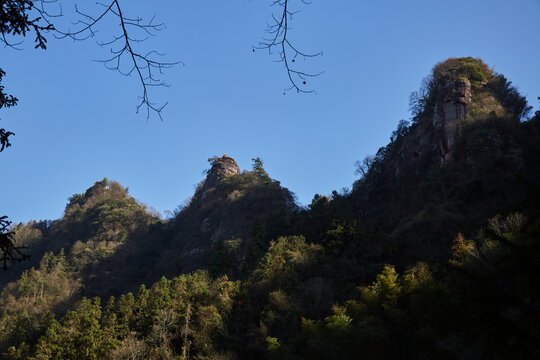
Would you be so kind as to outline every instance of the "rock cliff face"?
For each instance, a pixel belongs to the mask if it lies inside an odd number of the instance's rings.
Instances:
[[[382,229],[414,260],[418,254],[427,258],[448,256],[449,242],[455,236],[454,229],[460,228],[464,231],[475,231],[479,222],[509,208],[516,200],[525,196],[524,188],[516,182],[516,175],[522,176],[533,162],[539,163],[526,155],[533,149],[523,140],[530,135],[521,132],[529,126],[520,121],[527,108],[527,102],[504,76],[495,73],[478,58],[452,58],[436,65],[418,92],[412,93],[411,102],[414,117],[412,125],[400,122],[388,145],[380,148],[376,155],[365,159],[359,169],[363,176],[353,184],[352,198],[358,213],[378,231]]]
[[[272,180],[268,175],[246,170],[242,172],[234,159],[226,155],[209,159],[211,166],[206,175],[205,179],[197,189],[190,202],[171,223],[171,247],[162,253],[163,267],[157,265],[159,272],[166,274],[171,273],[170,264],[174,263],[175,267],[171,268],[176,273],[186,272],[208,267],[230,269],[230,275],[237,275],[242,268],[252,241],[261,237],[254,233],[254,228],[260,228],[262,233],[266,222],[275,214],[287,214],[295,209],[293,195],[277,181]]]
[[[466,78],[446,81],[437,87],[434,103],[433,110],[421,115],[405,136],[395,143],[395,147],[390,155],[385,159],[384,170],[385,177],[390,176],[399,176],[404,169],[413,167],[416,173],[436,162],[443,166],[452,160],[453,148],[464,124],[468,109],[473,100],[471,84]]]
[[[207,176],[201,189],[199,190],[203,193],[211,188],[215,188],[220,181],[229,176],[233,175],[240,174],[240,170],[235,160],[225,154],[221,157],[213,160],[211,168],[208,172]]]
[[[457,80],[450,80],[440,87],[438,94],[434,112],[431,121],[434,130],[440,157],[441,165],[444,165],[451,157],[451,152],[463,121],[464,121],[468,106],[472,100],[471,85],[469,81],[465,79],[459,79]]]

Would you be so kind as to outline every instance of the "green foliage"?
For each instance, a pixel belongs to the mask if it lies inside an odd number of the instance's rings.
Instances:
[[[281,288],[287,288],[291,286],[295,279],[299,271],[312,265],[317,260],[317,256],[321,249],[319,246],[307,244],[304,236],[291,236],[287,237],[280,237],[276,241],[271,243],[267,253],[261,260],[258,267],[253,274],[253,279],[257,282]]]
[[[241,248],[243,241],[240,237],[235,239],[228,239],[223,241],[216,247],[212,253],[212,257],[209,263],[209,269],[212,275],[220,275],[228,273],[238,276],[237,271],[233,271],[238,268],[241,262]]]
[[[525,97],[521,96],[515,87],[503,75],[495,73],[480,59],[469,57],[462,58],[450,58],[435,65],[430,76],[423,80],[421,87],[418,91],[411,93],[409,104],[414,124],[424,117],[429,117],[433,115],[434,107],[441,89],[449,81],[461,79],[470,82],[473,94],[473,102],[468,110],[468,116],[474,119],[478,116],[478,112],[488,115],[495,109],[496,116],[501,116],[497,108],[507,112],[517,119],[525,119],[533,108],[528,105]],[[486,98],[493,99],[493,101],[485,102]]]
[[[52,273],[55,271],[63,271],[67,269],[68,265],[64,251],[63,247],[58,254],[59,255],[54,255],[53,251],[45,253],[43,257],[40,262],[40,270],[48,274]]]
[[[101,326],[101,307],[99,297],[92,300],[88,299],[83,299],[78,303],[73,311],[69,311],[60,323],[54,321],[48,329],[44,337],[42,337],[36,347],[36,359],[102,359],[106,357],[110,350],[114,348],[117,344],[117,339],[105,336],[105,331]]]
[[[489,86],[495,97],[500,101],[501,105],[517,118],[521,120],[526,118],[529,114],[533,106],[528,106],[526,97],[522,96],[509,80],[501,74],[497,74],[489,81]]]
[[[361,290],[362,298],[366,305],[374,307],[382,306],[382,310],[388,312],[396,306],[399,295],[401,291],[400,285],[398,282],[398,276],[393,266],[385,265],[381,274],[377,275],[375,283],[369,287],[363,288]]]
[[[263,161],[258,157],[252,159],[253,165],[253,171],[255,175],[259,178],[263,180],[269,181],[271,180],[269,176],[263,166]]]
[[[316,195],[309,207],[296,207],[293,195],[268,176],[259,157],[253,160],[253,171],[219,177],[209,186],[199,186],[192,200],[168,223],[150,214],[119,185],[104,178],[82,194],[71,196],[61,221],[19,224],[16,236],[19,243],[32,239],[39,253],[33,264],[12,266],[14,282],[6,281],[0,301],[0,352],[8,359],[358,359],[408,359],[531,358],[540,352],[538,327],[540,232],[538,142],[540,116],[522,123],[516,120],[525,113],[524,101],[506,79],[494,74],[479,59],[459,58],[439,63],[416,100],[417,116],[428,116],[437,87],[446,80],[466,79],[473,83],[474,99],[452,151],[453,160],[443,167],[426,152],[411,167],[404,158],[410,139],[423,124],[400,122],[388,145],[358,164],[360,178],[352,191],[332,192],[330,196]],[[99,298],[81,298],[82,294],[113,295],[102,308]],[[209,163],[235,160],[215,157]]]
[[[449,80],[459,79],[463,78],[469,80],[472,84],[485,82],[493,76],[493,72],[480,58],[466,57],[460,58],[450,58],[435,65],[433,69],[433,79],[438,82],[443,83]]]
[[[291,359],[290,350],[286,347],[281,344],[277,338],[273,337],[266,337],[267,347],[268,358],[274,360],[282,360]]]
[[[225,277],[212,279],[205,272],[199,271],[189,275],[183,275],[172,280],[163,278],[149,289],[142,285],[137,295],[127,294],[120,297],[118,301],[111,297],[103,310],[99,298],[90,299],[82,298],[59,322],[51,318],[44,319],[37,323],[24,312],[17,318],[8,318],[15,321],[11,327],[17,329],[16,338],[5,339],[5,343],[18,344],[7,348],[7,354],[14,359],[24,356],[34,359],[106,359],[111,354],[124,355],[136,353],[151,357],[172,358],[186,352],[193,358],[209,358],[220,355],[212,344],[221,343],[221,339],[228,333],[225,324],[231,312],[234,297],[239,289]],[[34,343],[35,347],[29,348],[24,341]],[[36,334],[41,337],[37,342]]]

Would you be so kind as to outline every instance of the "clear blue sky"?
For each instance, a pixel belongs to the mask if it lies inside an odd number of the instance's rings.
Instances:
[[[105,58],[108,54],[91,39],[84,42],[50,39],[47,51],[34,50],[28,38],[23,51],[1,48],[0,65],[7,73],[4,83],[7,91],[19,97],[20,105],[0,113],[0,126],[15,132],[13,147],[0,154],[2,163],[0,215],[6,214],[16,222],[34,219],[56,219],[61,217],[68,197],[81,192],[103,177],[116,180],[128,187],[135,198],[160,211],[173,209],[192,194],[209,157],[226,153],[236,159],[242,169],[250,168],[252,157],[261,157],[269,174],[298,195],[299,203],[308,204],[315,193],[325,194],[351,185],[355,179],[354,162],[384,146],[400,119],[409,119],[408,100],[410,92],[417,89],[434,64],[449,57],[469,56],[480,57],[511,80],[537,109],[540,92],[540,0],[379,1],[371,0],[314,1],[296,16],[290,36],[305,51],[323,50],[325,55],[305,65],[310,69],[325,70],[324,74],[311,82],[318,95],[282,94],[288,83],[282,66],[266,53],[250,51],[261,38],[271,13],[270,0],[191,1],[130,1],[122,1],[128,15],[153,16],[166,23],[167,29],[148,41],[147,46],[168,54],[167,58],[185,62],[165,73],[170,89],[155,94],[154,100],[169,102],[163,121],[134,114],[140,87],[135,77],[127,78],[107,70],[92,60]],[[118,29],[113,22],[102,24],[98,40],[104,40]],[[74,1],[62,1],[67,21]],[[79,1],[79,5],[89,12],[98,10],[92,3]],[[293,7],[298,8],[300,0],[290,0]]]

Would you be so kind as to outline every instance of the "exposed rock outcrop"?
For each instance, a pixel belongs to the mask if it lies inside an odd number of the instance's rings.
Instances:
[[[213,159],[211,169],[208,171],[207,176],[201,189],[199,190],[203,193],[211,188],[215,188],[220,181],[229,176],[233,175],[240,174],[240,169],[234,159],[230,157],[225,153],[222,157]]]
[[[451,158],[451,152],[457,136],[459,135],[459,130],[465,117],[468,105],[472,102],[471,83],[465,79],[458,79],[456,80],[449,80],[439,88],[438,94],[433,116],[431,122],[435,131],[441,164],[442,165]]]
[[[452,159],[452,151],[464,122],[467,114],[468,108],[473,99],[471,87],[471,83],[466,79],[450,79],[438,86],[435,95],[433,110],[422,114],[404,137],[395,143],[395,147],[391,154],[385,159],[383,177],[392,176],[397,176],[406,168],[413,168],[416,174],[437,161],[443,166]]]
[[[262,168],[258,171],[241,171],[235,160],[227,155],[208,159],[212,167],[206,172],[206,178],[198,187],[190,202],[174,220],[171,229],[172,234],[171,248],[163,253],[164,264],[176,263],[174,270],[176,273],[192,271],[199,268],[222,268],[232,276],[239,276],[252,241],[254,237],[260,241],[262,235],[254,236],[253,228],[264,229],[265,224],[274,214],[286,214],[296,209],[293,196],[286,188],[281,187],[280,183],[271,179]],[[160,272],[167,273],[171,270],[158,266]],[[256,255],[251,253],[251,258]],[[258,262],[252,259],[253,263]]]
[[[362,177],[355,182],[351,196],[355,208],[361,217],[377,231],[384,229],[397,245],[397,249],[414,262],[420,257],[445,259],[448,255],[456,228],[474,232],[480,221],[507,210],[528,196],[523,186],[515,180],[537,166],[537,159],[530,156],[538,146],[523,140],[530,135],[525,133],[536,126],[523,118],[527,111],[527,102],[504,76],[494,72],[481,59],[468,58],[449,58],[436,65],[419,90],[411,94],[412,126],[401,120],[388,145],[380,148],[375,156],[368,157],[358,165]]]

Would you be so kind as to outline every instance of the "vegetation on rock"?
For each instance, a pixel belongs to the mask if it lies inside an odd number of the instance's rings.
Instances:
[[[5,359],[351,359],[434,359],[530,359],[540,354],[540,287],[536,280],[540,270],[540,146],[540,112],[525,120],[530,109],[524,99],[504,76],[494,73],[481,59],[454,57],[436,65],[412,103],[413,124],[401,120],[388,145],[358,163],[359,178],[351,191],[334,192],[329,196],[316,195],[309,206],[302,208],[294,203],[294,195],[266,173],[261,158],[253,159],[253,170],[241,172],[234,160],[226,155],[209,159],[211,167],[190,201],[169,220],[164,220],[133,199],[122,185],[104,178],[82,194],[71,196],[61,220],[24,223],[12,228],[16,245],[32,245],[32,262],[15,263],[4,273],[0,303],[0,351]],[[448,118],[446,109],[465,109],[462,115]],[[442,144],[446,146],[445,161],[440,161]]]

